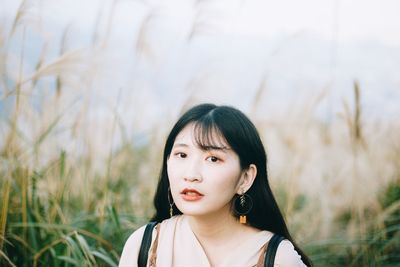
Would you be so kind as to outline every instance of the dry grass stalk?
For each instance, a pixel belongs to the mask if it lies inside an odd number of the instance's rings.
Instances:
[[[45,246],[40,250],[36,253],[35,252],[34,258],[33,267],[36,267],[39,259],[45,252],[53,247],[58,244],[62,242],[65,242],[65,238],[68,236],[71,236],[76,233],[74,232],[76,231],[69,233],[60,238],[55,240],[49,244]]]
[[[101,46],[104,47],[106,47],[111,34],[112,24],[114,16],[115,10],[117,3],[120,0],[113,0],[108,17],[108,20],[106,26],[106,30],[104,39]]]
[[[11,186],[10,179],[6,178],[4,182],[2,193],[1,198],[2,196],[2,207],[1,211],[0,228],[0,234],[1,238],[0,239],[0,252],[3,248],[3,244],[4,240],[7,221],[8,209],[10,192]]]
[[[364,147],[366,144],[363,136],[362,129],[361,116],[360,89],[358,81],[354,81],[354,86],[355,106],[354,119],[353,128],[354,128],[353,132],[354,138],[356,142],[362,144]]]
[[[363,136],[362,122],[361,119],[362,114],[361,101],[361,94],[359,84],[357,81],[354,81],[354,85],[353,89],[354,95],[354,112],[351,111],[349,104],[345,101],[343,102],[345,114],[344,113],[344,118],[347,124],[349,129],[352,146],[355,151],[359,146],[366,148],[366,143]]]
[[[22,40],[20,60],[19,69],[18,79],[16,83],[15,91],[16,99],[15,106],[11,121],[11,128],[5,142],[3,150],[1,154],[5,156],[9,156],[18,154],[18,150],[16,142],[17,130],[18,119],[20,114],[20,106],[21,90],[22,84],[21,82],[23,79],[24,53],[25,37],[25,27],[22,36]]]
[[[21,24],[23,19],[26,15],[30,7],[31,7],[29,1],[27,0],[23,0],[20,5],[15,16],[9,36],[10,39],[15,32],[17,27]]]
[[[46,76],[56,75],[66,71],[69,68],[79,67],[82,63],[84,53],[84,49],[76,49],[78,50],[69,51],[65,53],[53,61],[43,66],[25,79],[21,81],[21,84],[24,84],[28,82],[41,77]]]
[[[0,256],[6,260],[8,264],[12,267],[16,267],[16,266],[7,256],[0,248]]]
[[[24,169],[18,168],[15,173],[15,180],[20,181],[21,185],[21,207],[22,223],[26,224],[28,221],[28,189],[29,185],[28,181],[29,177],[29,173],[28,170]],[[25,228],[23,229],[23,233],[22,235],[25,240],[27,240],[27,229]]]
[[[264,76],[261,81],[257,89],[252,101],[252,105],[250,114],[256,114],[261,101],[264,97],[267,89],[267,80],[266,76]]]
[[[0,98],[6,98],[6,96],[10,90],[8,85],[6,81],[7,81],[6,65],[7,59],[7,53],[5,52],[6,40],[5,33],[2,31],[4,30],[2,26],[0,26],[0,81],[1,85],[3,88],[3,92],[0,93]]]
[[[66,49],[67,35],[69,31],[71,25],[69,24],[64,30],[62,36],[60,44],[59,55],[60,58],[64,53],[65,55]],[[62,80],[61,73],[58,73],[56,76],[56,94],[57,98],[59,98],[61,94],[62,84]]]
[[[206,15],[213,15],[216,17],[222,15],[217,12],[213,13],[209,11],[206,12],[202,10],[197,10],[193,24],[190,30],[187,39],[188,43],[189,42],[193,41],[194,38],[199,35],[199,36],[209,34],[216,33],[217,31],[217,26],[209,21],[209,18],[206,17]]]
[[[35,71],[38,71],[43,65],[47,51],[47,45],[44,45],[42,48],[39,58],[39,59],[35,67]],[[37,84],[38,80],[38,77],[32,79],[32,88],[35,88]]]
[[[92,35],[91,42],[91,46],[94,47],[98,44],[99,40],[99,25],[101,20],[102,14],[102,10],[101,6],[100,6],[97,13],[94,25],[94,29]]]
[[[142,23],[138,33],[137,36],[137,40],[135,46],[136,51],[140,54],[144,56],[151,61],[154,61],[155,57],[154,52],[148,40],[147,34],[154,20],[156,15],[155,11],[151,11],[145,18]]]

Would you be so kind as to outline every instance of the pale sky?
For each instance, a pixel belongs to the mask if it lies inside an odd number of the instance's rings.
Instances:
[[[400,46],[400,0],[305,0],[301,1],[293,0],[270,1],[266,0],[219,0],[201,1],[179,0],[157,1],[119,0],[114,15],[118,20],[127,22],[119,25],[121,30],[131,27],[132,23],[139,22],[148,12],[152,12],[170,21],[184,24],[194,20],[203,21],[216,25],[221,33],[240,34],[261,37],[268,37],[284,33],[289,34],[301,32],[311,32],[319,35],[329,40],[335,36],[336,41],[351,41],[363,39],[372,39],[388,45]],[[110,10],[112,0],[59,0],[55,1],[45,0],[37,1],[27,0],[34,14],[39,6],[41,15],[45,15],[44,21],[57,21],[63,24],[72,23],[84,28],[92,26],[97,14],[101,8],[105,14]],[[10,0],[1,0],[2,4],[0,14],[13,15],[20,1]]]
[[[288,105],[287,95],[295,96],[302,90],[306,90],[307,96],[315,94],[315,90],[331,87],[332,96],[341,109],[342,98],[347,97],[355,79],[360,80],[364,93],[364,100],[369,110],[381,111],[383,107],[397,116],[400,112],[398,101],[400,80],[398,73],[400,58],[400,0],[282,0],[278,1],[258,0],[206,0],[201,1],[185,0],[118,0],[113,11],[112,0],[28,0],[24,21],[29,23],[29,32],[34,30],[58,52],[60,37],[67,25],[71,26],[68,45],[68,50],[88,46],[88,39],[93,35],[97,16],[101,13],[100,31],[103,36],[111,13],[112,18],[110,47],[115,57],[105,64],[107,73],[99,78],[99,84],[106,88],[149,88],[141,98],[156,101],[152,107],[166,103],[168,96],[183,103],[186,89],[193,84],[212,101],[219,99],[234,103],[238,101],[237,96],[247,92],[250,97],[239,99],[239,105],[246,106],[261,80],[267,73],[271,104],[281,107]],[[135,46],[141,26],[146,23],[147,40],[156,55],[154,62],[136,62]],[[20,1],[10,0],[0,0],[0,20],[6,33],[10,28]],[[186,38],[195,29],[196,35],[189,45]],[[282,50],[273,58],[269,57],[277,48]],[[31,52],[40,55],[40,44]],[[220,99],[214,91],[216,84],[220,89]],[[301,36],[285,42],[279,43],[293,36]],[[16,41],[22,40],[17,36]]]

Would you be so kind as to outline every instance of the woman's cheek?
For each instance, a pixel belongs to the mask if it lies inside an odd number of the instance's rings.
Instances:
[[[179,175],[177,168],[174,163],[175,162],[167,162],[167,172],[170,185],[170,188],[173,194],[174,192],[176,195],[175,188],[176,187],[178,183]]]
[[[169,159],[167,162],[167,170],[168,178],[171,179],[172,174],[173,176],[172,170],[174,169],[173,166],[173,160]]]

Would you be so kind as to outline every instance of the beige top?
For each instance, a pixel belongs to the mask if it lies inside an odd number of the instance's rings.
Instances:
[[[189,266],[208,267],[212,267],[201,245],[197,239],[191,228],[187,217],[183,215],[179,215],[163,221],[159,227],[158,243],[156,253],[156,267],[185,267]],[[256,266],[264,246],[269,241],[273,234],[268,231],[262,231],[245,241],[234,250],[227,252],[224,262],[219,267],[245,267]],[[128,239],[124,247],[118,267],[137,267],[137,260],[140,247],[145,228],[145,225],[133,233]],[[277,250],[274,267],[305,267],[300,256],[295,250],[291,242],[287,240],[283,240],[280,244]],[[149,260],[154,245],[153,241],[149,253]],[[152,237],[154,242],[157,234],[155,229]],[[148,260],[147,266],[150,265]]]

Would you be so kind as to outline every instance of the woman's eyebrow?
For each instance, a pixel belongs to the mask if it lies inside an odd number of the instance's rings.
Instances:
[[[208,146],[203,146],[201,147],[205,150],[218,150],[223,152],[227,152],[225,151],[230,150],[230,148],[225,146],[220,146],[206,145]]]
[[[212,150],[216,150],[221,151],[225,153],[229,150],[231,150],[232,149],[226,146],[222,146],[208,145],[202,145],[199,147],[203,150],[207,151]],[[185,148],[189,147],[189,145],[185,143],[177,143],[173,145],[173,148],[180,147],[185,147]]]
[[[178,144],[174,144],[173,147],[188,147],[188,145],[184,143],[176,143]]]

